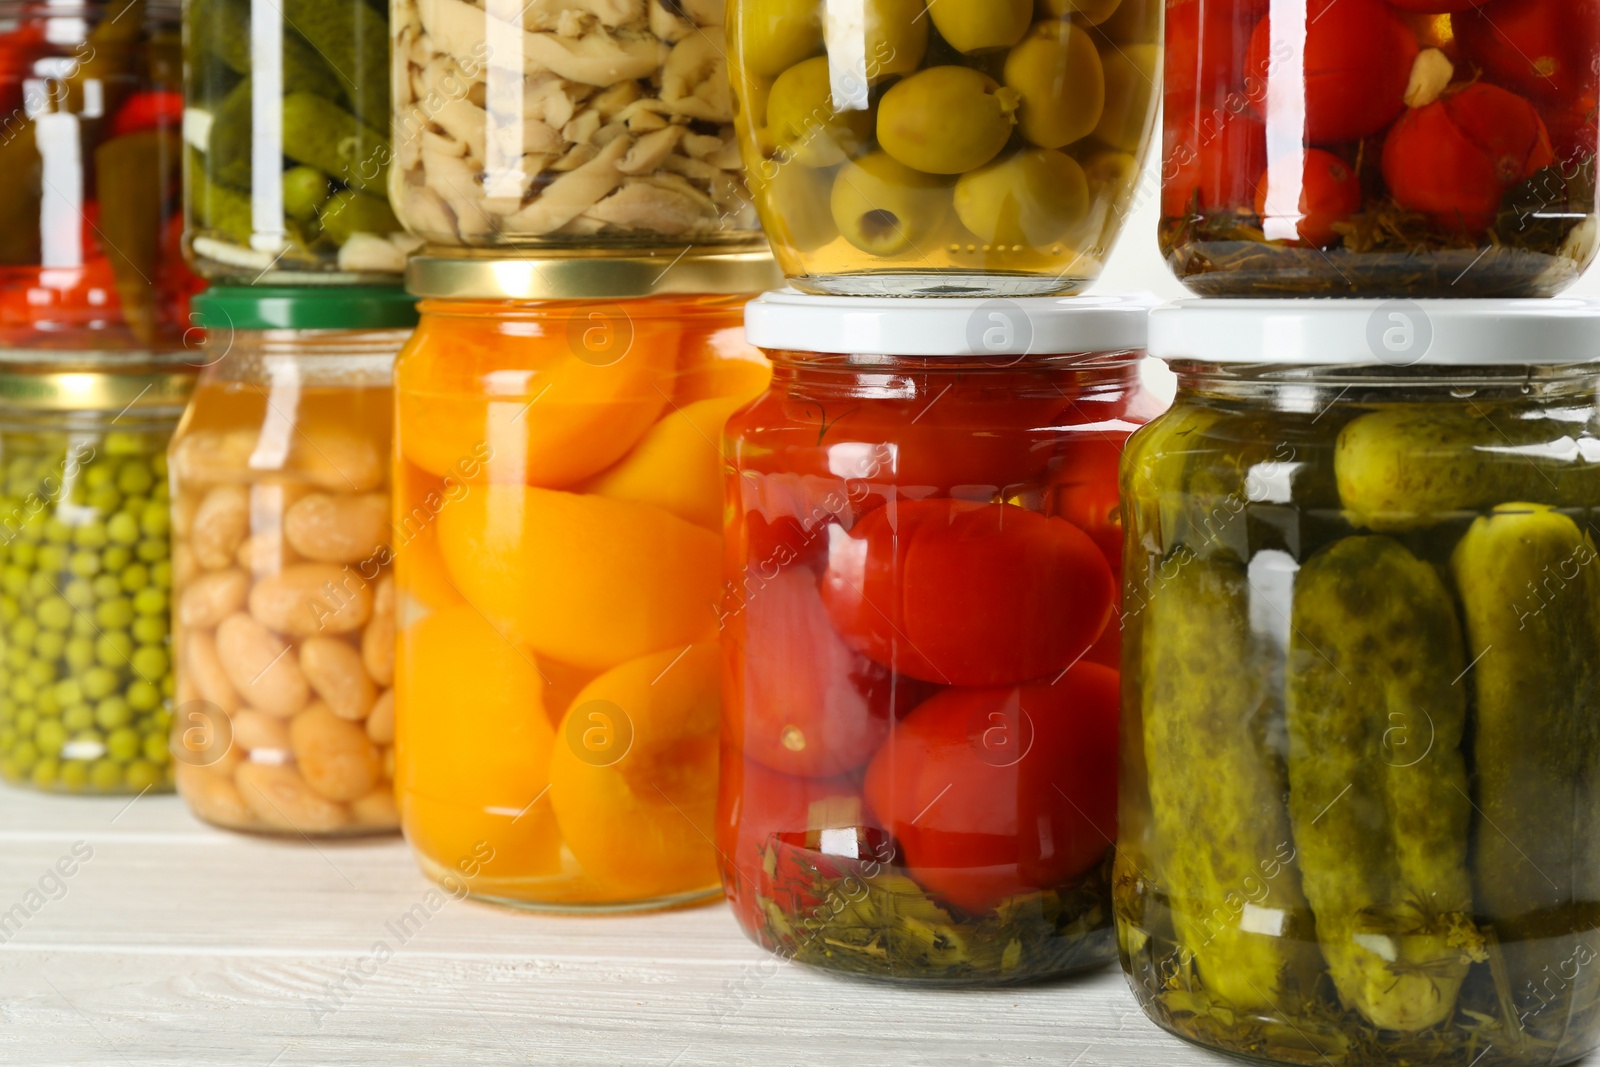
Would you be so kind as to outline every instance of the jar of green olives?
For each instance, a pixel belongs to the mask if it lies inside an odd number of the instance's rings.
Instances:
[[[804,291],[840,295],[1024,296],[1078,293],[1096,279],[1132,205],[1151,134],[1161,62],[1161,0],[732,0],[729,6],[729,69],[737,102],[736,122],[749,182],[765,231],[791,283]]]
[[[27,365],[13,352],[0,367],[0,700],[0,778],[61,793],[133,793],[170,789],[173,780],[168,745],[173,687],[169,641],[169,493],[165,450],[193,384],[193,373],[179,358],[117,353]]]
[[[1174,407],[1132,437],[1121,466],[1126,537],[1119,839],[1113,898],[1122,959],[1135,995],[1158,1025],[1205,1046],[1264,1062],[1341,1067],[1441,1064],[1534,1067],[1571,1063],[1600,1045],[1600,807],[1593,784],[1600,780],[1600,404],[1600,306],[1583,300],[1194,300],[1153,313],[1149,349],[1170,361],[1179,381]]]

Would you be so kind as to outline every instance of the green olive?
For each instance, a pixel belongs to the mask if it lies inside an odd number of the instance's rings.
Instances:
[[[894,75],[910,74],[921,66],[929,45],[930,33],[926,0],[854,0],[842,3],[835,0],[827,6],[824,29],[830,60],[836,67],[858,71],[864,66],[868,83],[875,84]],[[946,0],[934,0],[936,5]]]
[[[733,21],[728,30],[734,51],[729,66],[756,76],[773,77],[821,50],[823,42],[819,0],[745,0],[732,5]]]
[[[835,111],[831,94],[829,61],[825,55],[802,61],[784,72],[774,83],[768,102],[767,117],[768,127],[776,145],[791,160],[810,167],[832,167],[859,153],[872,136],[874,117],[870,110]]]
[[[1031,25],[1034,5],[1033,0],[936,0],[929,10],[933,23],[945,41],[962,53],[969,54],[1011,47],[1021,39]]]
[[[1061,148],[1091,134],[1099,123],[1105,104],[1105,78],[1100,57],[1088,32],[1066,21],[1044,21],[1036,24],[1027,36],[1007,54],[1004,82],[1022,98],[1017,118],[1022,134],[1033,144],[1046,148]]]
[[[958,175],[982,166],[999,154],[1012,135],[1019,99],[1018,92],[1000,85],[979,71],[957,65],[930,68],[896,83],[880,101],[877,129],[879,144],[893,158],[908,167],[929,174]]]
[[[1117,44],[1140,43],[1160,43],[1164,0],[1122,0],[1110,17],[1098,24],[1098,28],[1108,40]]]
[[[1131,44],[1110,50],[1101,56],[1105,82],[1105,103],[1100,120],[1094,131],[1095,138],[1107,145],[1125,152],[1136,153],[1145,142],[1154,114],[1155,87],[1163,69],[1161,47],[1153,44]]]
[[[1071,17],[1082,23],[1098,26],[1110,19],[1121,7],[1123,0],[1039,0],[1040,17],[1062,19]]]
[[[800,166],[774,164],[770,180],[754,182],[766,230],[773,243],[803,252],[810,252],[833,241],[840,234],[832,213],[831,198],[835,177],[832,171]]]
[[[832,215],[840,233],[855,247],[874,256],[892,256],[919,249],[939,229],[949,213],[951,199],[950,184],[946,180],[908,168],[885,153],[877,152],[845,165],[835,179],[831,196]]]
[[[954,198],[955,210],[965,227],[989,244],[1043,247],[1062,239],[1087,216],[1090,204],[1088,182],[1079,163],[1057,150],[1027,149],[966,175],[957,182]]]

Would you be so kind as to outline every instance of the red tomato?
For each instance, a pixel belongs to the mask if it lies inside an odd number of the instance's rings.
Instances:
[[[1339,157],[1324,150],[1311,148],[1304,150],[1296,205],[1280,203],[1269,180],[1276,175],[1275,164],[1263,172],[1258,183],[1256,210],[1261,217],[1269,239],[1283,239],[1273,224],[1279,223],[1284,230],[1299,234],[1290,244],[1329,247],[1342,239],[1333,224],[1347,221],[1361,210],[1362,196],[1359,180],[1351,168]],[[1283,161],[1292,168],[1293,158]]]
[[[177,128],[181,123],[184,105],[182,93],[166,90],[149,90],[132,94],[117,111],[110,125],[109,136],[113,138],[148,129],[161,128]]]
[[[866,496],[866,486],[839,478],[783,473],[762,473],[757,469],[747,469],[731,478],[728,484],[737,496],[734,524],[743,523],[743,537],[737,528],[728,529],[729,545],[739,544],[742,555],[741,565],[768,571],[775,566],[788,566],[793,562],[820,567],[825,558],[827,531],[833,525],[850,526],[868,508],[855,498]],[[750,457],[739,457],[738,463],[748,462]]]
[[[725,725],[729,739],[750,758],[780,772],[807,778],[831,777],[865,765],[889,731],[893,712],[906,709],[926,688],[893,676],[890,671],[851,649],[832,628],[813,574],[803,569],[788,569],[752,586],[743,604],[730,606],[725,634]]]
[[[1255,202],[1255,181],[1266,165],[1265,126],[1247,115],[1230,115],[1211,126],[1178,128],[1169,123],[1164,132],[1165,147],[1163,168],[1162,213],[1168,218],[1202,217],[1219,212],[1250,214]]]
[[[1252,68],[1247,72],[1245,62],[1247,47],[1255,21],[1264,11],[1265,5],[1252,5],[1253,10],[1241,11],[1237,5],[1211,0],[1193,0],[1166,9],[1164,103],[1170,117],[1196,108],[1209,111],[1222,107],[1232,94],[1249,96],[1263,84],[1267,70]],[[1247,82],[1247,73],[1256,78]]]
[[[47,334],[76,329],[94,330],[116,328],[122,325],[121,307],[109,261],[102,255],[86,260],[81,267],[46,268],[38,267],[0,267],[0,337],[22,339],[42,333]]]
[[[847,536],[832,537],[822,593],[829,617],[850,646],[901,674],[947,685],[1005,685],[1041,678],[1067,668],[1090,647],[1108,622],[1115,593],[1111,569],[1089,536],[1071,523],[1012,505],[944,499],[890,503],[868,514]]]
[[[974,915],[985,913],[1009,896],[1065,886],[1095,865],[1116,837],[1118,674],[1104,667],[1082,662],[1055,683],[990,689],[950,689],[929,699],[902,722],[868,768],[863,790],[875,816],[899,843],[909,875],[931,893]]]
[[[1090,536],[1112,569],[1114,578],[1120,579],[1123,554],[1123,528],[1120,515],[1119,468],[1121,455],[1134,428],[1114,429],[1071,436],[1061,446],[1062,461],[1049,486],[1045,514],[1064,519]]]
[[[23,91],[25,80],[32,74],[35,63],[46,49],[45,24],[43,20],[28,22],[11,31],[0,34],[0,109],[14,114],[23,110]]]
[[[1569,100],[1584,91],[1593,92],[1596,76],[1594,65],[1600,45],[1600,5],[1593,0],[1495,0],[1477,11],[1452,20],[1462,54],[1497,84],[1539,101]]]
[[[748,932],[764,926],[758,898],[763,894],[762,850],[774,839],[803,838],[833,824],[833,816],[855,811],[859,822],[861,803],[856,785],[848,778],[805,779],[779,774],[746,760],[725,744],[721,755],[717,817],[717,842],[725,891],[736,917]]]
[[[1499,87],[1478,81],[1449,92],[1425,107],[1410,110],[1390,132],[1383,147],[1382,170],[1391,194],[1402,207],[1431,216],[1438,225],[1471,233],[1484,232],[1493,221],[1506,191],[1524,181],[1556,159],[1544,123],[1530,102]]]
[[[1302,55],[1303,65],[1276,63],[1273,76],[1277,79],[1304,77],[1304,86],[1287,86],[1291,92],[1304,92],[1305,141],[1319,146],[1354,141],[1383,131],[1404,109],[1404,96],[1419,49],[1415,38],[1403,20],[1380,0],[1307,0]],[[1265,69],[1272,53],[1271,15],[1260,21],[1250,41],[1247,65],[1252,70]],[[1256,104],[1258,113],[1270,119],[1267,109],[1274,106],[1270,94]]]
[[[1597,107],[1597,95],[1582,95],[1571,104],[1550,107],[1543,112],[1556,161],[1569,171],[1578,167],[1595,155],[1600,147],[1600,127],[1597,123],[1600,113]]]

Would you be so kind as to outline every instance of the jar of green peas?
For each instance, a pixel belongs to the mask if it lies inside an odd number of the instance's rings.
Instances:
[[[54,358],[48,366],[30,365],[14,352],[0,361],[0,778],[52,792],[131,793],[171,789],[173,773],[168,748],[173,686],[170,649],[170,515],[166,449],[194,380],[181,355],[98,354],[79,363]]]

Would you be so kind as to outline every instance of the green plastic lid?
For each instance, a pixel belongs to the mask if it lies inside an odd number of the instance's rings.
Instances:
[[[399,286],[339,286],[317,287],[214,285],[193,299],[192,308],[199,326],[212,329],[262,330],[281,329],[328,330],[411,329],[418,321],[414,298]]]

